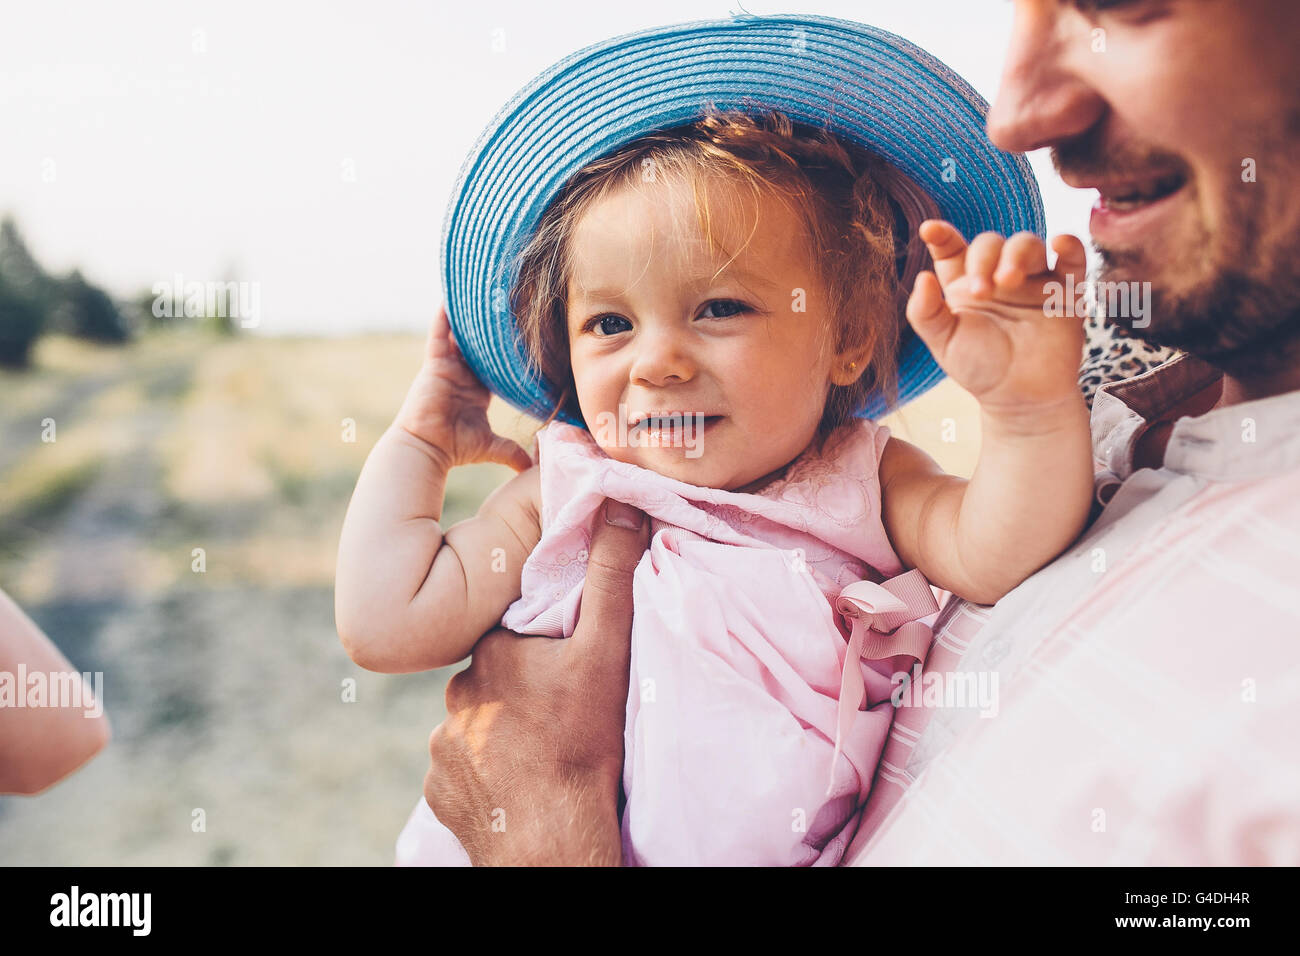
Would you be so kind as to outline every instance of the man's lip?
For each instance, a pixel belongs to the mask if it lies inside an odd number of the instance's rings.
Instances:
[[[1062,181],[1072,188],[1081,189],[1094,189],[1104,198],[1121,197],[1130,195],[1151,187],[1163,180],[1180,176],[1182,180],[1175,192],[1186,186],[1188,177],[1186,170],[1178,168],[1161,168],[1144,171],[1140,174],[1129,175],[1107,179],[1087,179],[1077,178],[1065,173],[1061,174]]]
[[[1099,196],[1091,211],[1090,231],[1094,244],[1102,250],[1110,249],[1132,248],[1149,241],[1152,233],[1160,228],[1163,219],[1167,218],[1184,194],[1185,186],[1172,193],[1129,210],[1114,209],[1108,206],[1103,197]]]

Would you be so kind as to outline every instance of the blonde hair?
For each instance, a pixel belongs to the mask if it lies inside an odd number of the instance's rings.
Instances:
[[[841,141],[829,132],[796,124],[778,111],[756,115],[710,110],[690,125],[647,135],[587,165],[573,176],[548,208],[519,257],[517,275],[511,291],[511,307],[518,320],[530,367],[558,388],[558,398],[547,423],[563,411],[581,421],[568,353],[567,299],[573,229],[588,209],[618,188],[643,181],[645,169],[653,170],[654,178],[677,177],[693,184],[700,226],[714,246],[706,191],[698,186],[703,174],[721,173],[738,186],[748,187],[756,201],[764,190],[790,202],[806,224],[811,257],[829,296],[825,312],[831,318],[835,352],[859,356],[865,372],[848,386],[830,385],[817,434],[822,439],[861,410],[871,393],[879,390],[891,404],[896,394],[897,372],[895,362],[906,294],[899,280],[899,260],[906,255],[913,276],[925,258],[915,234],[921,219],[935,214],[938,208],[896,169],[866,149]],[[909,238],[901,250],[896,247],[892,192],[909,198],[900,204]]]

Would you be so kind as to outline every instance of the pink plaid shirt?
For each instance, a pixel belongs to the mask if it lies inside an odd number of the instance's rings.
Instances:
[[[845,858],[849,865],[942,864],[1230,865],[1300,863],[1300,391],[1177,419],[1161,469],[1132,469],[1133,445],[1149,423],[1176,420],[1179,405],[1217,380],[1217,372],[1186,355],[1139,377],[1102,388],[1091,415],[1101,514],[1074,547],[990,608],[951,600],[940,615],[923,673],[900,689],[901,704],[856,838]]]

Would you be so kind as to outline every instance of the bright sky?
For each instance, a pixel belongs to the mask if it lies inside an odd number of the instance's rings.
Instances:
[[[129,295],[180,274],[188,281],[234,277],[261,283],[262,332],[273,334],[424,328],[440,302],[438,258],[442,215],[461,161],[483,126],[514,92],[542,69],[573,50],[623,32],[680,21],[724,17],[741,8],[735,0],[669,0],[627,5],[582,0],[379,1],[288,5],[246,0],[178,4],[171,0],[84,1],[10,4],[0,36],[0,213],[13,213],[38,260],[57,272],[77,266],[116,295]],[[988,99],[994,97],[1012,4],[990,0],[748,0],[744,8],[755,14],[805,12],[865,21],[901,34],[946,61]],[[1092,194],[1065,189],[1042,154],[1032,157],[1043,188],[1050,232],[1085,234]]]

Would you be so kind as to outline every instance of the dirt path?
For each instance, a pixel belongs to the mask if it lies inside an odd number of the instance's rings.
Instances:
[[[37,798],[0,798],[0,865],[389,864],[397,832],[420,792],[428,733],[443,716],[442,693],[449,671],[397,677],[362,672],[344,655],[334,630],[332,588],[326,584],[294,586],[278,580],[190,573],[190,537],[207,544],[215,564],[269,515],[299,514],[276,495],[252,503],[187,507],[168,496],[158,438],[177,428],[180,401],[209,352],[196,350],[186,358],[81,379],[52,408],[60,429],[92,414],[96,400],[127,381],[140,386],[147,401],[122,424],[123,443],[36,539],[22,544],[25,555],[50,567],[50,598],[25,607],[79,669],[103,672],[104,701],[115,735],[109,748],[77,774]],[[349,489],[322,479],[302,520],[338,520]],[[161,590],[140,586],[145,560],[160,549],[183,567]],[[0,434],[16,439],[0,448],[10,465],[40,442],[23,421],[2,420]],[[291,523],[283,547],[295,544]],[[251,408],[240,414],[266,414],[266,408]]]
[[[94,375],[74,380],[58,393],[57,399],[42,408],[39,413],[21,416],[6,416],[0,420],[0,474],[4,473],[41,443],[41,420],[52,417],[59,427],[66,427],[74,424],[84,416],[83,409],[103,393],[120,384],[129,377],[129,369],[114,373]]]
[[[93,599],[131,592],[135,545],[142,534],[157,526],[167,504],[161,485],[161,475],[153,445],[173,412],[167,407],[151,403],[129,419],[129,438],[126,447],[99,470],[94,480],[73,503],[48,541],[58,555],[53,588],[59,593],[73,599]],[[181,366],[157,371],[142,381],[147,392],[155,392],[160,384],[169,390],[185,388],[196,364],[193,359]]]

